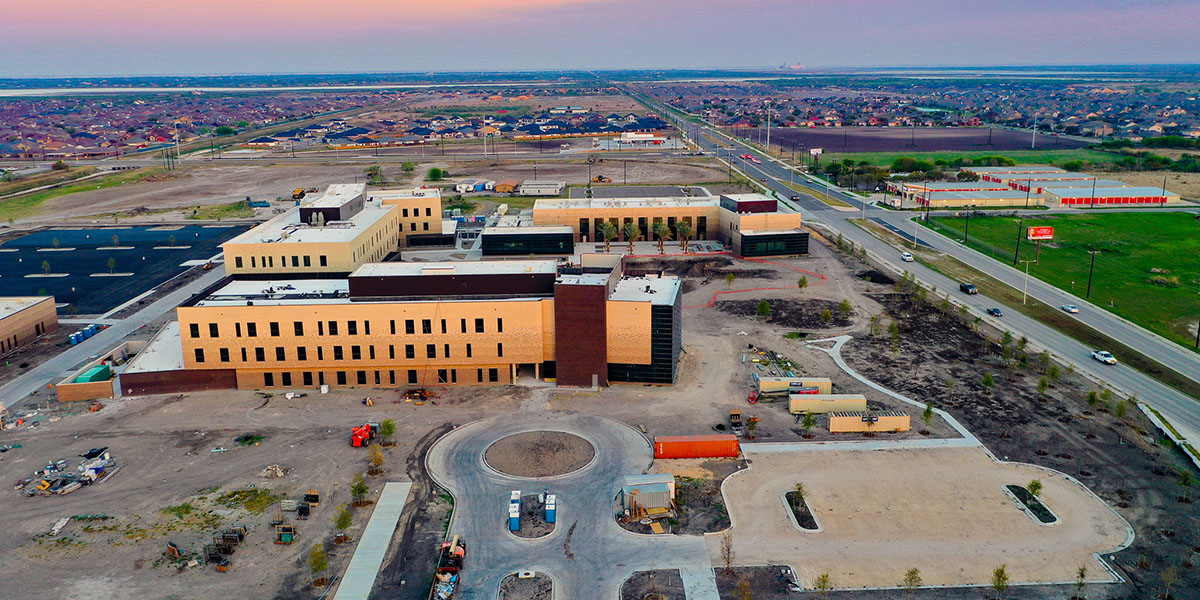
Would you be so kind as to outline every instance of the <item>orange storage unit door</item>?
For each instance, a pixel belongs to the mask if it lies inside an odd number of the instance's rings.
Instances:
[[[738,457],[740,450],[737,436],[726,434],[722,435],[672,436],[658,436],[654,438],[655,458],[700,458],[723,457]]]

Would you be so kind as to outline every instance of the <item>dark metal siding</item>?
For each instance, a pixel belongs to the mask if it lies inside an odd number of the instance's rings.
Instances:
[[[574,250],[574,235],[570,233],[529,233],[527,234],[486,234],[481,236],[482,241],[481,248],[484,256],[547,254],[572,254]]]
[[[597,376],[599,385],[608,385],[607,348],[607,291],[605,286],[561,284],[555,286],[555,358],[558,384],[570,386],[591,386],[593,375]]]
[[[720,200],[720,207],[735,213],[766,213],[777,212],[778,208],[778,204],[776,200],[746,201],[738,202],[723,196]]]
[[[681,323],[682,309],[681,300],[682,294],[677,294],[673,305],[652,305],[651,310],[651,363],[647,365],[614,363],[608,365],[609,381],[643,383],[674,384],[681,347]]]
[[[145,395],[175,393],[222,389],[237,389],[236,371],[231,369],[204,370],[181,370],[135,373],[127,373],[120,375],[120,384],[124,393],[132,395]]]
[[[350,298],[374,298],[436,296],[536,295],[550,295],[554,293],[556,273],[520,273],[516,274],[434,275],[377,276],[358,276],[348,278]]]
[[[808,254],[809,232],[789,232],[787,233],[773,233],[754,235],[741,234],[740,242],[735,249],[737,255],[744,257],[783,256]]]

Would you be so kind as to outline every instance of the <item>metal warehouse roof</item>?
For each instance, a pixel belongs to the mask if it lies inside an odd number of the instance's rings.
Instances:
[[[1065,172],[1065,170],[1057,167],[1038,165],[1025,165],[1023,166],[993,166],[963,167],[962,170],[981,174],[1022,173],[1046,173]]]
[[[1010,199],[1017,198],[1024,199],[1026,194],[1012,189],[1005,191],[969,191],[965,190],[951,191],[938,191],[930,192],[924,196],[930,200],[974,199],[983,200],[991,200]]]
[[[1045,194],[1063,198],[1089,198],[1094,197],[1098,198],[1119,197],[1160,197],[1164,195],[1162,187],[1097,187],[1093,189],[1090,185],[1085,187],[1062,187],[1045,189]],[[1167,190],[1166,196],[1178,196],[1179,194]]]
[[[435,275],[529,274],[557,273],[556,260],[506,260],[502,261],[438,262],[406,263],[398,262],[364,264],[351,273],[350,277],[373,277]]]

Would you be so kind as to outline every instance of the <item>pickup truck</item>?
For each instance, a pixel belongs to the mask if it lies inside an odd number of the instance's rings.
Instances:
[[[973,284],[967,283],[960,283],[960,291],[964,292],[964,293],[973,295],[978,293],[978,289]]]

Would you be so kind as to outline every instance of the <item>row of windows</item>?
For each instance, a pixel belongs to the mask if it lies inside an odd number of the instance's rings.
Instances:
[[[250,256],[250,267],[255,268],[261,265],[263,268],[274,268],[274,256],[262,256],[260,261],[257,256]],[[292,267],[300,267],[302,262],[304,267],[312,267],[311,261],[312,257],[307,255],[302,256],[292,255],[290,258]],[[326,255],[319,255],[318,260],[319,266],[324,267],[328,266],[328,259]],[[242,256],[234,256],[235,268],[243,268],[244,262]],[[288,256],[280,256],[280,267],[288,267]]]
[[[301,372],[301,382],[303,386],[326,385],[325,372],[317,372],[315,379],[313,372]],[[476,370],[476,383],[486,382],[493,383],[499,382],[499,370],[495,368],[487,368],[485,380],[485,369],[480,368]],[[438,384],[458,383],[458,369],[437,369]],[[354,372],[356,385],[369,385],[369,371],[360,370]],[[337,385],[348,385],[348,371],[335,371],[334,376]],[[280,385],[286,387],[293,385],[293,374],[289,372],[279,373]],[[272,387],[276,386],[274,373],[263,373],[264,387]],[[407,384],[418,384],[419,379],[417,370],[407,370]],[[396,370],[387,370],[387,385],[396,385]],[[383,372],[376,370],[373,374],[373,384],[378,385],[383,385]]]
[[[425,344],[425,359],[439,359],[437,344]],[[295,360],[300,361],[308,361],[308,347],[298,345],[295,349]],[[255,362],[266,362],[266,347],[254,347],[253,358]],[[350,360],[363,360],[362,346],[352,344],[350,348]],[[274,347],[274,361],[288,361],[286,348],[282,346]],[[408,344],[403,347],[404,359],[416,359],[416,345]],[[344,346],[331,346],[333,360],[345,360]],[[225,363],[231,362],[230,348],[218,348],[219,361]],[[194,348],[195,363],[204,363],[206,359],[204,348]],[[442,344],[442,358],[451,358],[451,344]],[[376,345],[366,346],[368,359],[372,360],[376,359]],[[249,348],[240,348],[241,362],[249,362]],[[316,346],[316,360],[325,360],[324,347]],[[496,343],[496,358],[504,358],[503,343]],[[388,345],[388,359],[396,359],[396,345]],[[465,347],[465,358],[473,358],[473,347],[469,342]]]
[[[317,321],[317,336],[324,336],[327,329],[329,335],[334,336],[339,335],[339,321]],[[345,321],[347,335],[359,335],[358,320]],[[474,333],[486,333],[485,318],[475,318],[473,323]],[[420,320],[422,334],[433,334],[433,320],[429,319]],[[245,329],[247,337],[257,337],[257,322],[246,322]],[[407,318],[404,322],[404,330],[406,334],[415,334],[416,320]],[[270,337],[280,337],[280,322],[268,322]],[[295,336],[303,336],[305,329],[304,321],[293,321],[293,331]],[[219,323],[208,323],[208,333],[210,338],[220,337]],[[189,334],[191,338],[200,338],[201,330],[199,323],[190,323]],[[460,333],[468,333],[468,320],[464,318],[460,320]],[[363,319],[363,334],[371,335],[371,322]],[[440,332],[444,334],[448,333],[448,323],[446,319],[440,319]],[[242,337],[242,322],[234,323],[235,337]],[[503,318],[496,318],[496,333],[503,333]],[[396,320],[389,320],[389,334],[397,334]]]

